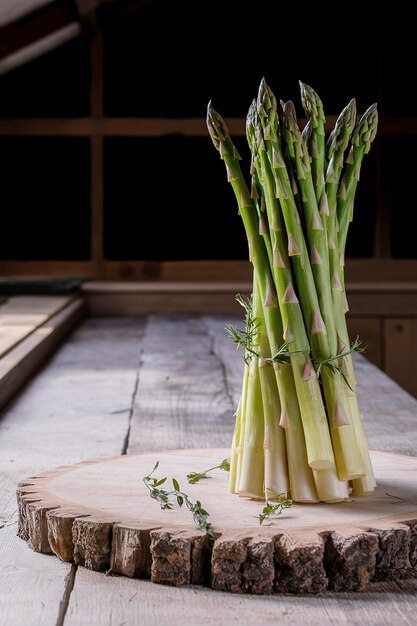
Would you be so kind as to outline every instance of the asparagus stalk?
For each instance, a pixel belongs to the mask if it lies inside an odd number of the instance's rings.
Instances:
[[[375,138],[378,124],[378,118],[377,105],[373,103],[364,114],[359,121],[353,133],[350,150],[346,162],[346,167],[342,179],[338,193],[337,210],[337,215],[339,223],[339,246],[341,251],[344,251],[349,224],[353,218],[353,211],[354,199],[358,182],[360,177],[360,171],[362,162],[364,155],[369,153],[371,144]]]
[[[244,373],[242,385],[242,391],[236,413],[236,418],[231,450],[229,482],[229,491],[232,493],[238,493],[238,487],[241,473],[242,455],[242,451],[244,439],[245,426],[246,404],[248,381],[249,367],[247,363],[245,363]]]
[[[327,240],[322,218],[319,212],[307,148],[303,142],[298,126],[293,103],[287,102],[284,109],[285,136],[289,155],[293,162],[298,175],[305,221],[307,225],[307,232],[311,258],[311,264],[323,319],[326,329],[330,353],[335,355],[337,345],[332,306]]]
[[[337,196],[337,210],[339,229],[337,242],[339,255],[334,254],[334,264],[338,269],[340,280],[339,294],[334,290],[335,319],[340,343],[342,346],[348,344],[349,340],[344,313],[347,307],[347,302],[344,284],[344,253],[348,227],[353,215],[353,205],[362,159],[370,151],[370,146],[376,135],[378,117],[376,105],[372,105],[365,113],[357,124],[352,137],[350,150]],[[348,399],[358,442],[366,469],[365,476],[353,481],[353,491],[355,495],[370,493],[375,485],[375,481],[370,460],[367,439],[363,429],[362,419],[356,393],[351,393]],[[355,390],[356,382],[351,354],[344,357],[347,374],[351,385]]]
[[[275,290],[265,247],[256,227],[256,210],[253,204],[238,162],[238,155],[223,120],[209,103],[207,121],[209,132],[214,144],[225,162],[229,181],[233,187],[248,239],[251,259],[255,274],[259,279],[256,283],[262,301],[265,325],[272,355],[276,355],[281,347],[279,343],[283,336],[282,322],[278,310]],[[280,425],[285,428],[292,498],[298,501],[313,502],[318,500],[312,472],[307,462],[306,447],[291,370],[287,367],[277,364],[274,369],[282,403],[281,410]],[[276,297],[271,300],[271,293]]]
[[[278,137],[278,117],[276,113],[276,99],[266,83],[262,81],[258,100],[261,104],[258,109],[264,132],[258,129],[258,149],[265,144],[277,185],[277,190],[289,241],[288,249],[290,254],[295,251],[290,245],[291,237],[297,237],[296,254],[291,255],[304,317],[308,325],[310,320],[310,340],[313,357],[323,361],[336,354],[332,353],[325,324],[322,317],[317,292],[327,291],[327,295],[323,295],[321,300],[326,303],[326,314],[335,343],[335,332],[329,283],[325,273],[318,274],[317,284],[314,279],[301,226],[296,216],[296,208]],[[338,372],[324,367],[322,371],[322,379],[338,474],[341,480],[348,480],[365,474],[365,468],[357,444],[354,430],[348,415],[349,410],[343,388],[343,382]],[[296,135],[293,119],[288,119],[290,114],[284,108],[285,137],[290,156],[294,159],[294,164],[300,184],[305,180],[308,173],[307,159],[301,143]],[[310,194],[303,199],[310,205],[316,203],[315,196]],[[274,162],[281,166],[273,168]],[[307,446],[308,437],[306,432]]]
[[[284,235],[282,218],[274,192],[273,176],[267,159],[262,149],[258,150],[258,144],[262,146],[262,142],[257,142],[254,121],[257,113],[253,104],[249,112],[247,123],[247,134],[253,157],[253,162],[258,168],[258,178],[262,179],[265,192],[268,221],[275,227],[270,230],[273,252],[273,265],[272,269],[277,289],[283,323],[286,329],[287,340],[295,347],[291,355],[291,362],[305,435],[310,465],[317,468],[326,466],[322,459],[313,461],[314,452],[326,443],[330,445],[327,421],[317,377],[315,373],[306,349],[308,342],[300,305],[294,291],[290,262],[287,251],[287,242]],[[345,481],[340,481],[333,464],[313,473],[319,498],[328,502],[336,502],[347,498],[347,485]],[[294,437],[294,427],[287,426],[287,437]],[[295,456],[289,455],[290,481],[292,484],[291,461]],[[294,450],[294,441],[290,449]],[[271,127],[268,134],[273,134]]]
[[[273,252],[273,272],[284,329],[284,337],[290,347],[293,372],[307,445],[309,465],[317,470],[334,465],[334,457],[331,445],[326,416],[317,379],[308,356],[309,344],[305,328],[300,305],[294,289],[294,284],[284,236],[282,219],[278,203],[275,197],[275,182],[268,159],[259,118],[254,104],[248,112],[247,127],[247,135],[258,177],[262,181],[265,194],[265,203],[270,227],[271,244]],[[274,134],[274,129],[271,125],[269,133]],[[310,365],[311,371],[307,372]]]
[[[269,160],[274,180],[275,190],[275,197],[278,199],[287,235],[287,251],[291,260],[298,287],[299,296],[309,340],[312,350],[317,350],[330,356],[329,348],[321,313],[312,271],[309,260],[307,248],[285,161],[282,152],[278,132],[279,124],[275,97],[263,79],[260,88],[260,93],[258,97],[258,115],[253,117],[253,121],[258,144],[258,151],[266,154]]]
[[[311,132],[307,132],[307,141],[311,158],[311,167],[315,190],[317,204],[320,204],[325,187],[324,171],[325,159],[325,117],[322,102],[317,93],[311,87],[300,81],[301,98],[304,110],[309,121],[308,127]]]
[[[329,137],[327,144],[327,148],[328,166],[326,174],[326,191],[328,206],[327,226],[329,241],[329,248],[334,257],[337,252],[337,240],[340,227],[337,212],[338,197],[345,197],[345,186],[343,182],[339,185],[340,180],[344,163],[344,154],[355,125],[356,117],[356,103],[353,98],[343,110],[337,120],[334,128]],[[336,262],[332,265],[336,266]]]
[[[260,356],[257,360],[264,417],[264,489],[266,499],[273,499],[282,494],[286,497],[289,493],[290,487],[288,473],[285,431],[279,424],[279,418],[282,410],[273,366],[268,357],[270,353],[270,348],[264,321],[262,304],[257,284],[255,284],[253,294],[253,307],[256,330],[256,340]]]
[[[239,495],[255,498],[263,498],[264,494],[264,418],[261,392],[259,371],[257,359],[252,359],[249,365],[244,436],[244,444],[241,452],[242,460],[238,488]]]
[[[357,495],[373,490],[374,479],[355,390],[354,374],[346,325],[343,265],[344,247],[361,161],[375,135],[377,116],[375,107],[371,107],[361,119],[353,134],[349,156],[344,168],[344,155],[355,121],[356,109],[354,100],[342,112],[324,150],[324,114],[321,100],[311,87],[300,82],[303,105],[309,119],[302,135],[299,131],[293,103],[283,104],[280,123],[275,97],[263,80],[256,100],[248,114],[247,135],[252,154],[250,193],[239,166],[240,158],[222,119],[209,104],[207,121],[210,135],[226,166],[228,180],[232,185],[248,239],[250,259],[254,268],[253,309],[256,321],[246,353],[246,364],[241,398],[238,408],[232,448],[230,490],[253,497],[291,492],[292,499],[302,501],[339,501],[346,498],[348,479]],[[319,377],[323,387],[323,397],[319,385]]]

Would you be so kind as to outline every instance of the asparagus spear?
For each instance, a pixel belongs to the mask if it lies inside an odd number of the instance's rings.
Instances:
[[[225,163],[228,179],[234,190],[248,239],[250,256],[254,269],[253,307],[256,312],[255,345],[247,349],[247,362],[232,448],[230,490],[260,498],[263,491],[286,491],[289,479],[293,500],[310,501],[321,499],[337,501],[347,496],[347,479],[351,479],[356,494],[373,490],[374,480],[355,390],[354,375],[345,320],[343,256],[347,230],[362,159],[375,135],[377,117],[375,108],[371,107],[356,127],[349,156],[344,171],[344,154],[354,123],[356,110],[354,100],[343,111],[327,144],[327,156],[324,145],[324,115],[321,100],[312,88],[300,83],[304,108],[309,118],[306,128],[300,134],[292,102],[282,106],[280,125],[275,97],[263,80],[257,102],[252,105],[248,117],[247,134],[252,153],[250,194],[239,165],[240,158],[221,117],[209,105],[207,122],[213,142]],[[328,425],[318,382],[319,374],[322,381],[328,419]],[[335,457],[340,481],[330,460]],[[331,432],[334,455],[330,445],[328,427]],[[284,442],[287,450],[288,470],[287,476]],[[326,168],[326,184],[322,175]]]
[[[329,346],[329,352],[334,355],[337,347],[336,334],[333,316],[327,241],[326,234],[318,207],[315,192],[307,149],[302,139],[298,126],[294,107],[291,102],[287,102],[284,108],[285,137],[287,144],[287,149],[297,172],[301,193],[302,203],[307,229],[307,233],[310,250],[310,260],[322,315],[326,330]]]
[[[325,119],[322,102],[317,93],[311,87],[300,81],[299,80],[302,102],[307,118],[309,118],[307,141],[312,161],[311,162],[312,175],[314,184],[317,203],[320,205],[325,184],[324,175],[325,153]]]
[[[360,176],[360,171],[362,162],[364,155],[369,153],[371,144],[375,138],[378,124],[378,118],[377,105],[373,103],[363,115],[356,126],[352,136],[351,147],[346,162],[346,166],[338,192],[337,211],[337,215],[339,223],[339,246],[341,251],[344,251],[349,224],[353,217],[353,206],[356,189]]]
[[[214,144],[224,161],[228,172],[228,179],[234,190],[248,239],[251,259],[256,277],[256,283],[263,306],[264,320],[272,357],[280,351],[283,334],[282,322],[277,307],[276,295],[265,246],[256,226],[256,212],[238,162],[239,158],[223,120],[209,102],[207,120],[209,132]],[[287,367],[281,367],[278,362],[274,369],[282,403],[280,423],[284,426],[289,423],[290,427],[285,429],[291,486],[291,494],[294,499],[300,501],[318,501],[312,472],[307,462],[306,447],[291,370]]]
[[[292,352],[291,359],[293,366],[293,372],[305,434],[310,466],[319,469],[334,465],[334,458],[331,448],[327,421],[317,380],[308,355],[309,345],[299,302],[294,289],[294,284],[288,255],[283,223],[278,202],[275,196],[275,182],[268,158],[259,117],[254,104],[252,104],[247,117],[247,135],[257,173],[263,185],[267,215],[270,226],[271,244],[273,252],[273,272],[284,329],[284,338],[289,344]],[[268,133],[273,137],[276,120],[272,118]]]
[[[340,277],[340,292],[334,291],[335,318],[340,346],[347,345],[349,340],[344,313],[348,307],[344,287],[344,273],[343,269],[346,238],[349,224],[352,218],[354,197],[357,185],[361,163],[364,155],[369,152],[371,144],[375,137],[378,123],[378,117],[376,105],[372,105],[365,113],[357,124],[352,137],[349,155],[347,159],[344,173],[339,188],[337,206],[338,223],[340,228],[337,241],[339,254],[334,256],[334,264],[338,269]],[[361,414],[357,399],[356,393],[351,393],[348,398],[351,409],[351,413],[358,442],[366,468],[365,476],[353,481],[354,494],[361,495],[372,491],[375,484],[368,448],[368,443],[363,427]],[[356,383],[351,355],[347,355],[344,359],[346,370],[351,386],[355,389]]]
[[[317,293],[327,289],[327,317],[330,321],[335,343],[335,334],[329,283],[323,275],[319,281],[315,283],[301,226],[296,217],[296,209],[276,130],[279,124],[276,112],[276,100],[266,81],[261,82],[258,109],[264,132],[263,137],[260,129],[255,129],[258,138],[258,148],[261,152],[265,143],[272,168],[275,162],[281,166],[273,169],[275,180],[280,182],[277,190],[288,237],[290,253],[290,242],[295,232],[297,253],[291,256],[304,318],[308,322],[311,313],[310,341],[313,356],[323,362],[332,355],[325,324],[322,318]],[[322,371],[322,379],[338,473],[342,481],[363,475],[365,470],[358,448],[353,427],[349,418],[349,409],[343,388],[343,382],[337,371],[324,367]],[[308,174],[307,159],[301,142],[294,138],[295,129],[293,119],[289,120],[289,113],[284,109],[285,139],[301,186]],[[304,198],[311,204],[316,202],[310,186],[310,194]],[[322,296],[322,301],[326,301],[326,296]]]

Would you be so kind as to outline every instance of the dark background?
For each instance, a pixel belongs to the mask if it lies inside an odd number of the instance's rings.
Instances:
[[[263,75],[280,99],[295,99],[299,115],[303,115],[299,99],[298,78],[311,85],[320,93],[328,115],[335,115],[355,96],[360,113],[377,100],[382,120],[417,117],[417,100],[414,94],[415,53],[413,35],[404,20],[342,5],[343,17],[337,17],[315,6],[308,13],[279,2],[255,2],[249,11],[239,1],[198,2],[158,0],[136,10],[124,11],[122,2],[103,6],[98,19],[104,34],[104,115],[111,117],[203,117],[209,99],[224,116],[244,117]],[[247,259],[247,246],[231,190],[226,182],[224,167],[208,138],[171,135],[156,138],[108,137],[104,143],[104,252],[107,260]],[[84,260],[90,257],[90,144],[85,137],[0,137],[2,227],[0,235],[0,259],[41,259]],[[395,258],[417,258],[413,228],[404,228],[404,221],[415,212],[415,199],[411,187],[416,170],[416,136],[391,136],[381,133],[363,165],[347,256],[365,258],[374,256],[377,216],[389,222],[389,254]],[[86,34],[0,78],[0,117],[82,117],[90,115],[89,93],[90,85],[89,33]],[[235,139],[247,170],[250,162],[243,136]]]

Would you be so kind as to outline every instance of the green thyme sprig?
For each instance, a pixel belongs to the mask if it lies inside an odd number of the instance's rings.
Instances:
[[[303,353],[309,353],[309,350],[288,350],[289,343],[283,343],[279,348],[276,353],[272,356],[264,359],[266,362],[283,364],[287,364],[291,362],[290,358],[292,354]]]
[[[245,326],[244,331],[230,324],[226,324],[225,330],[236,345],[236,348],[243,347],[245,351],[243,359],[248,366],[253,356],[258,357],[258,354],[255,349],[255,340],[257,332],[257,328],[258,324],[253,315],[253,296],[245,298],[238,293],[235,298],[238,303],[244,308],[245,312],[244,322]]]
[[[266,498],[266,502],[261,513],[257,517],[259,520],[259,524],[262,525],[264,521],[274,515],[280,515],[284,509],[290,508],[293,504],[292,500],[285,497],[284,493],[277,494],[273,492],[273,501],[270,501],[269,497]]]
[[[292,354],[301,353],[308,353],[310,350],[301,350],[291,351],[288,349],[289,343],[283,343],[279,348],[275,354],[270,357],[261,357],[259,353],[254,348],[254,343],[253,339],[256,332],[256,327],[254,330],[245,328],[245,330],[240,329],[228,323],[227,322],[225,329],[227,333],[232,339],[237,346],[236,348],[243,347],[245,351],[244,360],[248,364],[253,357],[260,358],[269,363],[273,363],[286,364],[290,363],[290,358]]]
[[[209,513],[203,507],[199,500],[192,502],[187,494],[181,490],[179,483],[175,478],[171,478],[174,489],[169,491],[159,488],[167,482],[167,477],[159,479],[153,475],[159,465],[159,460],[154,466],[151,472],[142,479],[149,492],[150,497],[158,501],[162,510],[173,509],[174,503],[172,500],[175,499],[177,504],[180,508],[185,505],[187,509],[191,512],[194,522],[200,530],[213,538],[215,535],[210,522],[208,522]]]
[[[331,371],[335,372],[339,372],[342,377],[344,381],[351,390],[354,391],[346,375],[341,366],[335,363],[344,357],[356,352],[360,353],[365,351],[365,347],[363,347],[362,342],[358,334],[355,339],[352,343],[350,348],[343,350],[338,354],[336,356],[325,359],[313,359],[312,362],[316,369],[317,374],[319,377],[322,366],[328,367]]]
[[[200,480],[205,479],[211,478],[208,473],[218,469],[228,472],[230,471],[230,459],[227,458],[222,460],[219,464],[201,472],[192,472],[187,475],[187,479],[190,484],[197,484]]]
[[[246,328],[243,330],[231,324],[227,323],[225,327],[225,331],[231,338],[236,345],[237,349],[240,347],[243,347],[245,352],[243,357],[246,364],[248,365],[254,356],[258,358],[259,356],[258,352],[253,348],[254,344],[254,338],[256,334],[256,328],[254,327],[249,330]]]

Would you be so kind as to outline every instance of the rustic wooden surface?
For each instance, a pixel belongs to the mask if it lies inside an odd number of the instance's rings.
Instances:
[[[328,589],[362,591],[373,581],[417,578],[417,501],[411,500],[417,492],[417,457],[372,451],[371,456],[378,486],[373,494],[365,498],[353,497],[347,502],[331,505],[297,504],[283,515],[260,526],[255,521],[262,507],[261,502],[228,494],[228,475],[220,470],[195,486],[187,484],[187,473],[215,466],[229,454],[229,448],[201,448],[126,455],[61,467],[23,481],[18,488],[18,534],[35,552],[53,553],[60,558],[95,570],[133,577],[150,578],[154,582],[177,586],[193,583],[225,591],[270,594],[274,592],[319,593]],[[141,480],[154,466],[157,458],[159,464],[157,477],[166,477],[175,477],[187,492],[192,501],[200,500],[209,512],[216,537],[213,541],[197,530],[186,507],[161,512]]]
[[[199,403],[170,378],[170,390],[164,401],[169,403],[169,408],[161,407],[160,420],[154,386],[155,372],[148,374],[148,367],[157,361],[163,343],[180,360],[188,341],[187,359],[201,354],[201,342],[194,352],[189,337],[198,329],[202,339],[208,335],[209,354],[206,359],[218,368],[215,379],[223,378],[223,394],[234,407],[239,395],[241,368],[233,347],[223,337],[224,320],[213,318],[181,319],[151,317],[147,319],[104,319],[87,321],[2,416],[0,426],[0,620],[1,626],[36,624],[75,626],[129,624],[165,625],[172,624],[293,624],[350,624],[415,625],[417,580],[373,583],[370,590],[361,594],[327,592],[319,597],[297,597],[288,595],[267,597],[225,594],[201,588],[176,588],[153,585],[147,581],[107,576],[61,562],[46,555],[32,553],[15,535],[17,524],[15,490],[20,479],[62,464],[75,463],[89,458],[161,448],[162,442],[173,440],[172,447],[181,447],[182,441],[195,438],[194,446],[199,445],[200,429],[206,427],[206,446],[228,446],[234,418],[228,413],[220,433],[214,433],[216,441],[210,441],[209,427],[202,424],[201,411],[195,421],[187,410],[190,402]],[[362,358],[358,364],[361,401],[372,448],[413,455],[417,453],[417,402]],[[151,434],[144,409],[153,406],[154,415]],[[175,341],[166,339],[169,327],[174,330]],[[159,349],[156,344],[159,323],[161,327]],[[173,430],[166,415],[173,414]],[[220,402],[221,412],[226,404],[225,399]]]
[[[238,276],[231,267],[224,267],[220,276],[211,266],[208,278],[195,281],[192,274],[183,277],[183,282],[178,282],[173,275],[160,276],[156,267],[149,262],[147,280],[137,280],[137,276],[126,268],[126,275],[130,280],[125,282],[103,281],[88,281],[83,284],[82,289],[91,316],[112,315],[147,315],[155,311],[163,314],[240,316],[241,308],[234,298],[235,293],[245,294],[251,291],[250,277],[243,272]],[[393,281],[387,269],[381,266],[381,273],[378,282],[357,282],[360,276],[355,274],[355,282],[346,282],[350,309],[347,320],[351,337],[360,336],[366,348],[366,357],[417,398],[417,383],[415,351],[417,332],[417,284],[414,280],[409,282]],[[362,280],[367,272],[362,268]],[[221,282],[226,276],[229,282]]]

